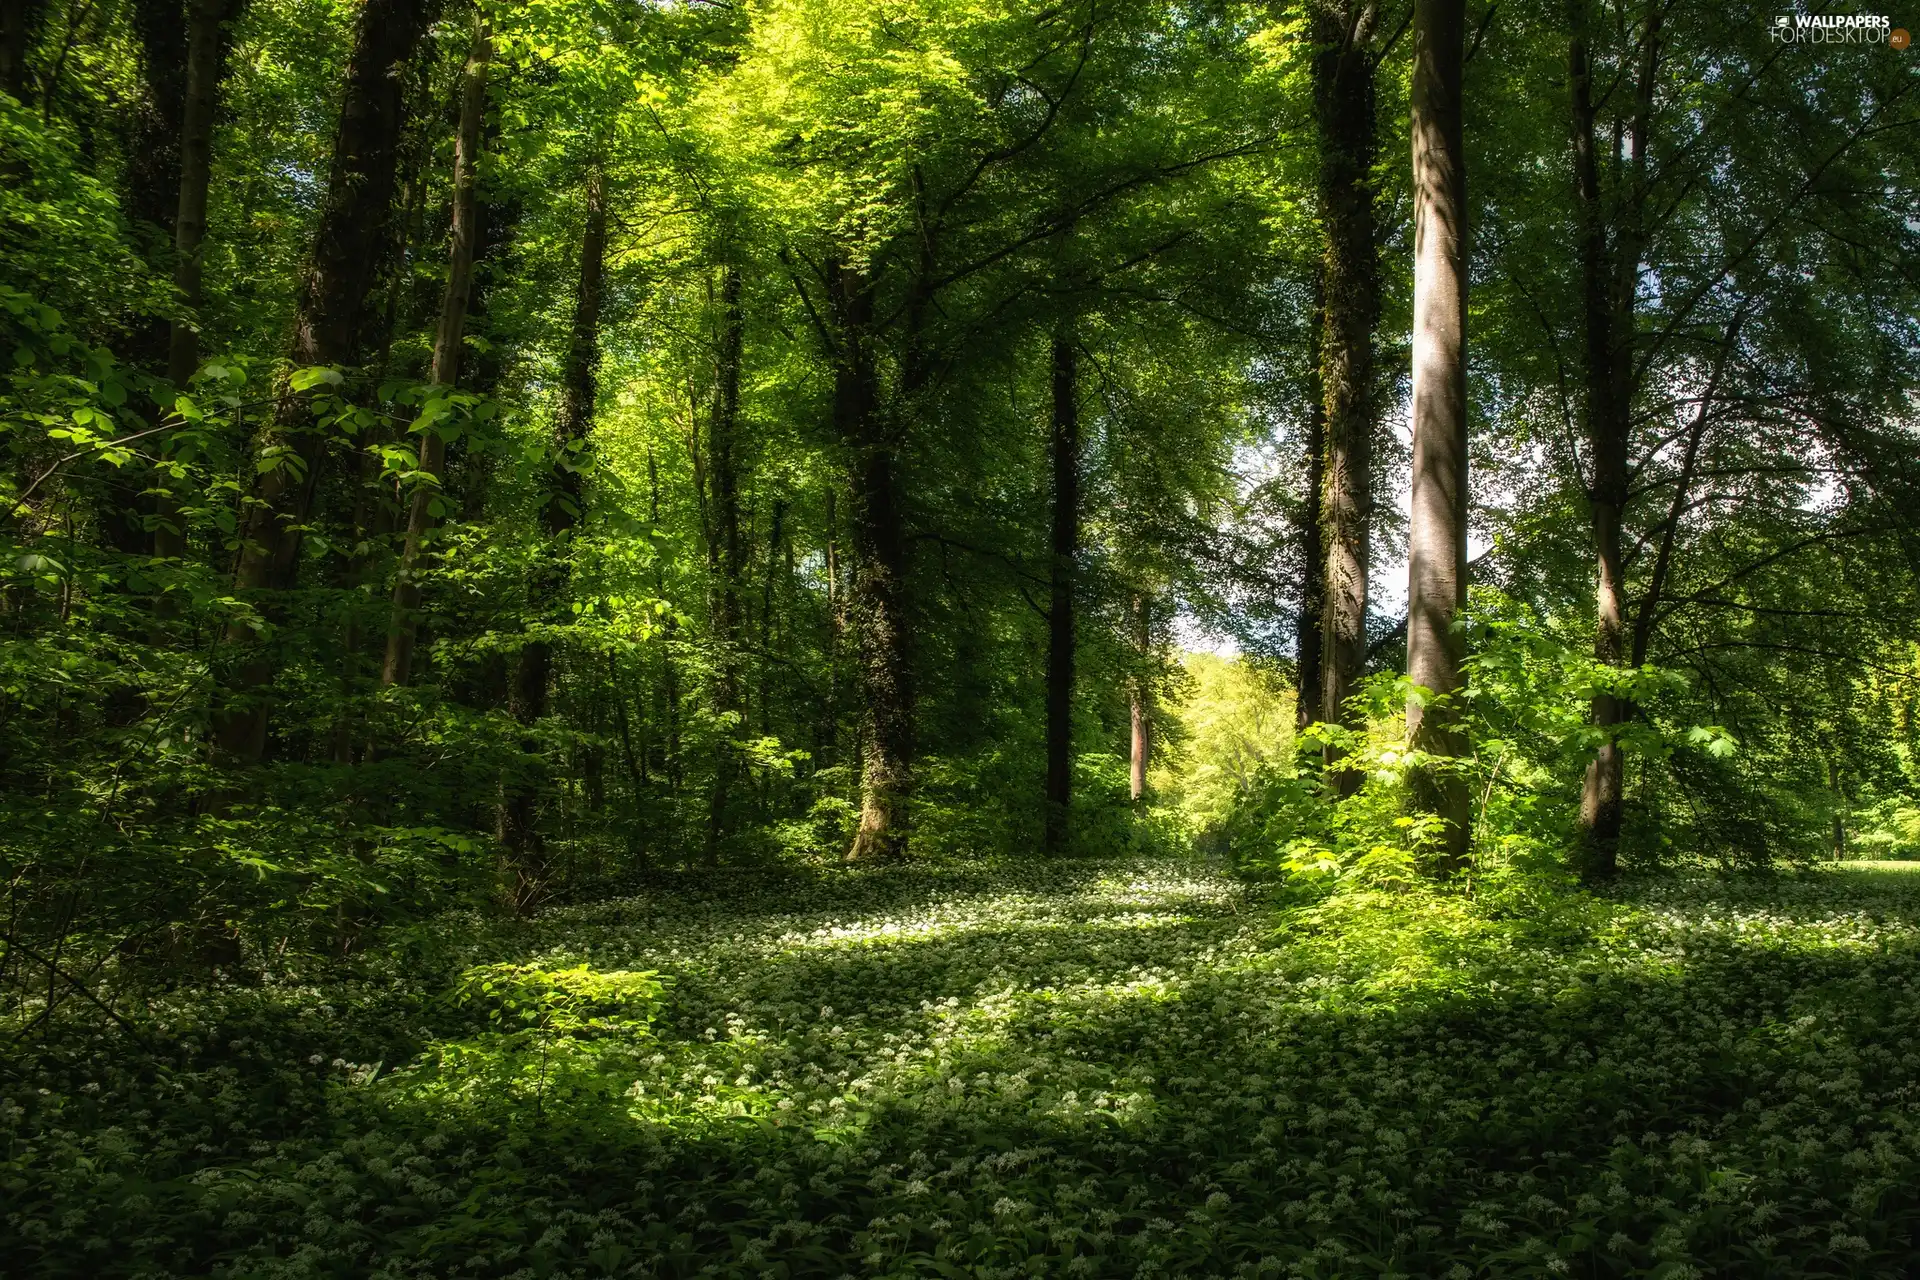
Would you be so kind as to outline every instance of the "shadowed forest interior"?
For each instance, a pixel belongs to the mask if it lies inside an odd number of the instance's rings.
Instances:
[[[1920,1254],[1920,391],[1920,64],[1902,20],[1660,0],[6,0],[0,15],[0,627],[0,1249],[26,1275],[1901,1276]]]

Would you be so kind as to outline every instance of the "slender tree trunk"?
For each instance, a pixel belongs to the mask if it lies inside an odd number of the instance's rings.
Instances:
[[[1130,754],[1130,799],[1137,805],[1144,800],[1151,752],[1151,720],[1148,699],[1149,686],[1145,673],[1145,665],[1151,649],[1151,634],[1147,605],[1143,594],[1135,594],[1132,603],[1136,657],[1141,667],[1129,682],[1130,722],[1131,733]]]
[[[633,813],[641,812],[648,786],[644,740],[637,753],[634,744],[626,691],[622,684],[614,655],[610,651],[607,656],[610,693],[632,797]],[[629,853],[635,856],[641,868],[645,869],[648,864],[645,842],[634,839],[635,824],[630,817],[627,823]]]
[[[784,543],[787,553],[787,579],[792,577],[792,550],[786,539],[787,502],[776,497],[772,503],[765,572],[763,576],[759,642],[760,659],[758,669],[759,736],[763,739],[773,738],[773,692],[775,668],[770,658],[774,651],[775,629],[781,554]],[[764,771],[757,797],[757,816],[759,821],[765,822],[772,796],[773,770]]]
[[[672,652],[678,624],[670,611],[664,624],[661,648],[661,678],[658,685],[667,734],[662,747],[661,770],[665,777],[670,795],[678,795],[682,781],[680,725],[679,672]],[[649,520],[652,528],[658,529],[660,521],[660,485],[657,458],[652,448],[648,445],[647,460],[649,484]],[[655,595],[660,599],[667,598],[662,557],[655,557]]]
[[[737,266],[728,266],[723,273],[714,399],[709,420],[705,465],[710,529],[707,549],[716,668],[712,689],[713,712],[720,729],[714,745],[714,772],[703,853],[708,866],[716,865],[728,831],[732,793],[740,758],[736,735],[743,727],[740,705],[739,645],[741,625],[739,588],[744,564],[744,547],[741,539],[736,448],[744,332],[741,274]]]
[[[179,0],[133,0],[125,9],[137,53],[134,92],[119,104],[118,118],[123,125],[125,161],[121,168],[122,205],[143,256],[155,274],[172,274],[176,211],[181,190],[181,156],[188,72],[190,19]],[[165,478],[139,465],[119,471],[107,484],[111,500],[100,512],[99,531],[117,551],[127,555],[157,554],[159,538],[149,532],[149,517],[162,518],[174,514],[148,493]],[[122,355],[132,363],[157,373],[168,365],[168,321],[156,313],[140,318],[120,345]],[[171,602],[154,602],[163,616]]]
[[[837,488],[830,484],[825,495],[827,602],[827,689],[818,736],[816,759],[820,768],[833,767],[838,761],[840,698],[840,668],[845,626],[844,593],[842,589],[837,507]]]
[[[1050,854],[1064,851],[1070,838],[1072,742],[1072,710],[1075,675],[1077,561],[1079,549],[1079,446],[1077,350],[1070,332],[1054,336],[1051,349],[1052,404],[1050,446],[1052,473],[1052,512],[1048,658],[1046,672],[1046,753],[1047,765],[1045,847]]]
[[[561,404],[553,427],[557,461],[548,478],[549,491],[541,513],[555,563],[537,571],[529,587],[529,611],[534,621],[544,622],[566,591],[568,540],[584,510],[584,454],[590,439],[598,395],[599,340],[606,243],[607,212],[603,170],[597,163],[587,173],[585,218],[573,322],[564,368]],[[515,906],[525,911],[543,894],[546,875],[544,842],[539,829],[539,788],[525,778],[507,789],[499,826],[512,863]],[[510,712],[523,729],[530,729],[548,714],[553,661],[551,644],[537,639],[523,644],[516,664],[509,699]],[[522,738],[521,747],[531,764],[541,748],[530,733]]]
[[[205,236],[212,153],[212,132],[219,82],[222,76],[221,24],[228,0],[189,0],[186,83],[179,148],[179,179],[174,220],[174,283],[188,309],[199,307],[203,274],[201,252]],[[188,316],[176,315],[170,327],[168,373],[175,386],[184,387],[198,368],[198,327]]]
[[[1323,264],[1315,269],[1313,291],[1314,301],[1309,333],[1307,413],[1303,463],[1304,481],[1297,533],[1301,549],[1300,607],[1296,639],[1296,729],[1303,729],[1316,720],[1325,680],[1323,665],[1326,600],[1326,552],[1322,514],[1325,508],[1326,439],[1326,411],[1321,370],[1324,317]]]
[[[327,189],[321,208],[312,255],[296,309],[289,359],[293,366],[346,366],[358,360],[365,300],[371,286],[392,201],[396,159],[402,128],[405,68],[416,50],[428,14],[425,0],[366,0],[357,23]],[[304,400],[285,388],[258,442],[261,463],[243,512],[234,580],[239,591],[253,598],[291,588],[296,581],[305,520],[325,439],[309,421]],[[273,659],[254,642],[251,628],[236,622],[225,635],[229,646],[241,650],[216,727],[217,742],[230,757],[243,762],[256,762],[264,755],[268,718],[265,688],[273,675]]]
[[[826,275],[838,342],[833,413],[836,426],[849,453],[855,561],[849,601],[865,707],[860,822],[848,854],[849,860],[901,858],[908,852],[913,740],[913,693],[907,656],[909,637],[905,606],[905,539],[896,478],[897,443],[881,411],[872,339],[873,301],[870,282],[861,274],[832,263]]]
[[[1572,154],[1581,259],[1585,421],[1590,467],[1587,490],[1596,557],[1596,660],[1609,666],[1620,667],[1628,652],[1622,534],[1630,483],[1631,382],[1640,243],[1638,205],[1644,197],[1645,146],[1652,105],[1653,76],[1659,60],[1660,8],[1649,6],[1633,115],[1628,128],[1628,191],[1620,209],[1611,253],[1607,241],[1607,211],[1603,203],[1587,35],[1590,15],[1584,0],[1570,0],[1566,16],[1570,33],[1568,77],[1572,120]],[[1604,690],[1592,697],[1591,719],[1606,735],[1584,777],[1581,811],[1584,832],[1583,869],[1592,878],[1613,875],[1624,814],[1624,757],[1615,733],[1634,711],[1626,700]]]
[[[211,170],[212,130],[218,87],[222,74],[221,23],[228,0],[189,0],[186,82],[179,148],[179,179],[174,220],[174,282],[183,307],[195,311],[201,303],[202,258]],[[168,377],[176,388],[185,388],[198,368],[198,318],[177,314],[171,322],[168,346]],[[161,557],[183,557],[188,549],[176,502],[163,476],[156,514],[154,553]]]
[[[1612,330],[1614,318],[1605,211],[1602,205],[1584,2],[1575,0],[1569,6],[1569,85],[1572,114],[1572,162],[1579,221],[1584,371],[1584,416],[1591,472],[1587,492],[1597,563],[1595,656],[1600,662],[1618,667],[1624,655],[1624,619],[1621,531],[1628,480],[1628,422],[1614,401],[1616,382],[1613,365],[1619,355]],[[1615,868],[1617,840],[1622,820],[1623,762],[1620,746],[1609,735],[1586,770],[1580,811],[1585,834],[1584,868],[1590,876],[1609,876]],[[1591,713],[1594,724],[1609,734],[1626,716],[1622,700],[1603,691],[1592,698]]]
[[[1380,307],[1376,222],[1370,174],[1375,156],[1374,66],[1369,44],[1378,12],[1371,3],[1315,10],[1314,92],[1321,151],[1318,188],[1327,241],[1321,275],[1323,323],[1320,338],[1319,374],[1325,401],[1323,606],[1319,719],[1355,726],[1359,720],[1348,703],[1366,662],[1372,504],[1372,451],[1374,430],[1372,341]],[[1344,769],[1333,776],[1343,795],[1358,787],[1360,774]]]
[[[433,350],[430,379],[433,386],[451,388],[458,384],[478,232],[477,164],[485,115],[492,48],[491,28],[484,14],[476,9],[474,31],[462,81],[461,108],[456,141],[449,264]],[[446,442],[435,425],[420,436],[419,469],[424,478],[417,480],[411,498],[408,523],[395,582],[381,684],[387,686],[409,684],[418,631],[423,562],[441,492]]]
[[[1452,625],[1465,600],[1468,478],[1466,374],[1467,214],[1462,129],[1464,0],[1415,0],[1411,135],[1414,190],[1415,269],[1412,368],[1413,461],[1408,630],[1408,672],[1412,682],[1437,695],[1453,695],[1462,685],[1460,637]],[[1470,835],[1468,793],[1464,777],[1444,764],[1419,770],[1414,781],[1415,808],[1441,819],[1443,870],[1464,866]],[[1423,707],[1416,697],[1406,711],[1412,747],[1442,758],[1463,756],[1466,749],[1458,708],[1447,702]]]

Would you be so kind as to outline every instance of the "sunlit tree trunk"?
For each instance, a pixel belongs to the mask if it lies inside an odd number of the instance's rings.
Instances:
[[[849,456],[854,560],[849,605],[864,706],[860,821],[847,857],[854,861],[905,857],[909,846],[909,807],[912,788],[913,694],[907,657],[909,637],[905,608],[905,540],[896,473],[897,442],[879,404],[873,335],[872,284],[863,274],[832,263],[826,275],[836,334],[833,420]]]
[[[1342,724],[1356,723],[1349,701],[1366,661],[1372,505],[1373,381],[1372,341],[1379,312],[1379,274],[1371,170],[1375,154],[1374,65],[1369,43],[1378,11],[1370,4],[1315,9],[1314,101],[1321,150],[1318,191],[1326,237],[1322,274],[1322,325],[1319,347],[1319,375],[1325,402],[1322,628],[1319,719]],[[1361,779],[1354,771],[1339,771],[1334,776],[1340,791],[1351,792]]]
[[[1151,652],[1150,622],[1146,601],[1142,594],[1135,594],[1132,603],[1136,660],[1141,666],[1129,682],[1130,724],[1131,732],[1130,755],[1130,799],[1137,805],[1145,798],[1147,774],[1151,755],[1151,714],[1148,700],[1149,686],[1146,674],[1146,664]]]
[[[1412,398],[1413,457],[1408,630],[1408,673],[1413,683],[1437,695],[1453,695],[1462,685],[1460,637],[1452,625],[1465,600],[1468,477],[1466,376],[1467,216],[1462,121],[1464,0],[1415,0],[1411,128],[1415,251]],[[1470,815],[1465,779],[1443,765],[1418,770],[1414,779],[1414,807],[1441,820],[1441,869],[1463,866],[1468,849]],[[1444,703],[1424,707],[1417,696],[1409,701],[1407,716],[1411,746],[1438,757],[1460,757],[1466,749],[1458,708]]]
[[[556,462],[548,477],[542,520],[554,564],[537,570],[529,587],[529,612],[533,621],[544,622],[566,592],[568,540],[584,510],[584,453],[590,438],[597,404],[601,314],[606,246],[607,214],[604,174],[597,162],[586,172],[585,213],[573,319],[564,366],[561,399],[553,430]],[[543,840],[539,830],[539,789],[528,780],[506,788],[499,828],[511,862],[512,894],[516,906],[524,911],[543,894],[546,872]],[[529,730],[548,714],[553,666],[552,646],[543,639],[532,639],[520,649],[509,691],[509,710],[518,724]],[[530,735],[522,739],[521,750],[531,759],[539,752],[539,743]]]
[[[715,389],[709,421],[705,464],[710,525],[707,554],[712,604],[711,617],[716,666],[711,690],[713,714],[719,727],[714,746],[714,770],[704,848],[707,865],[716,865],[726,833],[739,760],[736,736],[741,730],[739,647],[741,626],[740,589],[745,554],[740,529],[737,440],[744,334],[741,273],[737,266],[726,267],[721,288]]]
[[[453,388],[458,382],[472,282],[478,219],[477,164],[486,107],[492,44],[490,27],[484,15],[477,12],[473,36],[463,76],[460,115],[456,139],[449,265],[433,347],[430,380],[435,387]],[[429,428],[419,439],[419,472],[409,507],[409,518],[395,583],[381,683],[384,687],[409,683],[418,631],[422,573],[426,542],[433,528],[445,461],[445,442],[437,428]]]
[[[1080,528],[1079,495],[1080,444],[1078,410],[1077,350],[1070,332],[1055,335],[1051,345],[1051,407],[1050,452],[1052,475],[1051,547],[1048,656],[1046,671],[1046,785],[1045,848],[1050,852],[1062,852],[1070,837],[1072,773],[1072,707],[1075,678],[1076,606],[1075,594]]]
[[[361,10],[349,63],[329,179],[319,215],[311,258],[296,307],[289,361],[294,367],[351,365],[358,359],[365,301],[373,280],[392,202],[396,159],[402,128],[405,68],[416,50],[429,10],[423,0],[368,0]],[[302,398],[285,388],[258,440],[259,469],[243,509],[233,583],[240,592],[262,603],[261,593],[289,589],[296,581],[304,527],[324,442]],[[243,762],[258,761],[264,754],[268,723],[265,691],[274,663],[243,622],[228,628],[226,644],[240,651],[227,682],[227,699],[217,716],[216,739],[226,755]]]

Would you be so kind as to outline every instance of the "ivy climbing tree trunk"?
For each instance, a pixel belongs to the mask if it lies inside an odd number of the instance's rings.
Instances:
[[[568,540],[584,511],[584,465],[597,405],[601,318],[606,249],[607,209],[604,174],[598,162],[588,169],[585,186],[585,210],[573,321],[565,359],[561,402],[554,426],[555,463],[549,473],[542,517],[554,561],[536,572],[529,586],[529,612],[536,623],[544,623],[566,589]],[[500,835],[510,858],[511,896],[517,909],[528,909],[544,892],[546,876],[544,844],[539,828],[538,741],[529,732],[519,744],[529,763],[524,776],[507,784],[500,814]],[[553,649],[546,640],[535,637],[521,647],[509,689],[509,710],[523,730],[529,730],[547,715],[553,667]]]
[[[861,744],[862,779],[860,819],[848,856],[853,861],[906,857],[909,845],[909,806],[912,789],[913,695],[908,658],[909,631],[905,610],[905,539],[896,478],[897,442],[879,404],[873,333],[873,287],[864,274],[831,262],[825,275],[836,340],[833,414],[835,425],[849,458],[854,566],[848,600],[866,719]]]
[[[1052,485],[1050,589],[1048,621],[1049,643],[1046,676],[1046,806],[1044,840],[1048,852],[1063,852],[1070,838],[1072,775],[1072,708],[1075,679],[1076,583],[1080,535],[1079,487],[1080,457],[1077,352],[1071,332],[1056,333],[1051,344],[1051,415],[1050,450]]]
[[[367,0],[360,13],[348,66],[329,179],[321,205],[311,257],[296,307],[288,361],[295,367],[352,365],[358,359],[365,301],[374,278],[390,210],[402,124],[405,69],[417,47],[428,16],[428,0]],[[234,586],[271,615],[276,610],[266,595],[295,585],[305,523],[324,442],[302,398],[285,387],[256,443],[259,466],[242,510]],[[257,763],[265,752],[269,710],[266,693],[274,667],[272,658],[243,621],[227,628],[226,645],[237,652],[214,730],[218,744],[230,759]]]
[[[1462,118],[1464,0],[1415,0],[1411,135],[1415,256],[1412,364],[1412,509],[1409,540],[1408,674],[1413,683],[1445,699],[1462,687],[1461,639],[1452,625],[1465,600],[1468,477],[1466,377],[1467,217]],[[1408,701],[1407,716],[1410,745],[1439,759],[1416,771],[1412,786],[1415,810],[1439,819],[1439,868],[1446,873],[1463,866],[1468,852],[1470,813],[1465,779],[1448,762],[1466,750],[1458,709],[1450,700],[1427,704],[1417,695]]]
[[[719,729],[714,746],[714,771],[704,845],[707,865],[717,865],[727,832],[739,758],[736,734],[741,730],[739,642],[741,625],[740,588],[745,556],[740,527],[737,438],[744,337],[741,271],[730,264],[723,273],[719,302],[719,340],[716,355],[714,396],[709,419],[705,466],[711,527],[707,547],[713,639],[717,663],[712,686],[712,709]]]
[[[1374,109],[1374,62],[1369,46],[1378,15],[1372,3],[1315,7],[1313,76],[1315,112],[1320,144],[1318,195],[1326,240],[1321,273],[1321,325],[1318,370],[1324,401],[1323,549],[1320,720],[1356,724],[1349,700],[1366,662],[1372,506],[1373,396],[1373,332],[1379,313],[1378,241],[1371,173],[1376,151]],[[1359,785],[1360,774],[1345,769],[1334,774],[1337,788],[1348,794]]]
[[[476,10],[473,35],[462,78],[461,103],[455,150],[449,264],[434,341],[429,381],[435,386],[450,389],[458,385],[478,233],[477,165],[486,108],[492,45],[490,26],[484,12]],[[446,444],[437,422],[429,424],[419,437],[418,471],[409,506],[409,518],[395,582],[381,682],[383,686],[406,685],[410,680],[418,632],[423,560],[440,499]]]

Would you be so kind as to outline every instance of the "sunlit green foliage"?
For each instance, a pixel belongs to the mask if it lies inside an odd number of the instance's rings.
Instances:
[[[1443,762],[1407,750],[1400,583],[1410,281],[1407,5],[1372,10],[1378,234],[1372,607],[1360,727],[1295,726],[1310,531],[1305,486],[1325,305],[1315,33],[1338,5],[1199,0],[452,0],[419,8],[421,41],[354,81],[367,14],[416,15],[413,0],[27,0],[0,33],[0,1270],[50,1276],[1291,1275],[1898,1276],[1915,1255],[1916,884],[1879,859],[1920,858],[1920,288],[1915,75],[1894,49],[1777,45],[1770,10],[1595,0],[1590,18],[1607,244],[1636,243],[1615,284],[1633,441],[1622,521],[1630,655],[1598,661],[1569,113],[1569,8],[1475,3],[1467,58],[1474,560],[1461,706],[1471,754]],[[1576,883],[1582,774],[1610,734],[1626,756],[1625,883]],[[911,866],[841,867],[872,795],[888,642]],[[332,357],[292,357],[325,289],[327,218],[390,159],[389,207],[360,209]],[[188,27],[213,13],[206,235],[186,283]],[[476,30],[486,30],[470,289],[455,288],[455,140]],[[1457,768],[1472,795],[1473,855],[1442,881],[1432,820],[1408,814],[1410,771]],[[1622,725],[1595,726],[1596,693],[1631,704]],[[870,627],[876,565],[898,609]]]

